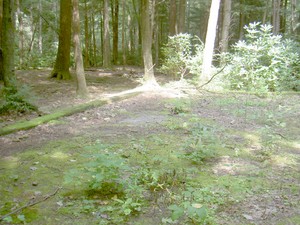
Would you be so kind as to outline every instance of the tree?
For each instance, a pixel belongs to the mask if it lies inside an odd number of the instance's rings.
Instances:
[[[85,0],[84,3],[84,10],[85,14],[84,21],[85,39],[85,54],[84,61],[85,67],[89,67],[90,66],[89,47],[90,46],[89,39],[89,28],[88,23],[89,25],[88,20],[88,11],[87,0]]]
[[[118,58],[118,48],[119,30],[118,32],[119,26],[119,0],[114,0],[114,5],[112,5],[112,17],[113,35],[113,63],[116,64],[117,64]]]
[[[221,52],[226,52],[228,51],[229,35],[231,19],[231,0],[224,0],[223,9],[223,14],[222,27],[221,40],[220,44],[221,50]]]
[[[110,39],[109,16],[109,2],[108,0],[104,0],[103,15],[104,24],[104,28],[103,47],[103,67],[105,68],[109,68],[111,65],[111,61],[110,44]]]
[[[72,14],[72,7],[71,0],[60,0],[60,23],[59,40],[59,44],[54,68],[51,74],[51,77],[56,77],[54,78],[66,80],[71,78],[70,71],[69,72],[70,60],[71,36]]]
[[[13,9],[14,5],[14,1],[12,0],[3,0],[3,9],[2,30],[2,34],[1,41],[3,61],[3,74],[4,86],[7,87],[14,87],[15,74],[14,67],[14,54],[15,50],[14,45],[15,36],[14,15],[14,11]]]
[[[80,39],[80,18],[79,11],[78,0],[73,0],[73,34],[74,48],[75,66],[77,81],[77,95],[81,96],[82,97],[86,97],[88,93],[86,85],[83,62],[81,46]]]
[[[279,34],[280,30],[280,14],[281,0],[273,0],[273,11],[272,20],[273,30],[273,34]]]
[[[179,7],[178,24],[178,33],[184,33],[185,31],[185,25],[186,9],[186,0],[180,0],[179,3]]]
[[[3,81],[3,62],[2,47],[2,26],[3,10],[3,0],[0,0],[0,81]]]
[[[212,0],[209,17],[208,26],[205,43],[204,51],[203,55],[203,59],[202,76],[200,76],[200,83],[204,83],[208,81],[210,79],[212,62],[213,58],[214,45],[216,36],[216,30],[219,12],[220,0]]]
[[[152,34],[150,20],[150,6],[149,1],[151,0],[141,0],[142,5],[141,6],[141,21],[142,41],[142,49],[144,65],[144,75],[143,80],[144,78],[145,83],[155,85],[157,85],[154,74],[152,55],[152,48],[151,50],[152,42]]]
[[[172,36],[176,35],[177,33],[177,9],[176,0],[169,0],[169,35]]]

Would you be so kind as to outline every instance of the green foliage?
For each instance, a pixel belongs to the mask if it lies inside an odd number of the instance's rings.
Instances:
[[[168,43],[162,49],[164,57],[163,66],[162,64],[161,71],[164,73],[173,75],[176,77],[180,77],[182,80],[187,73],[199,75],[201,71],[203,52],[204,46],[202,42],[197,38],[189,34],[179,34],[174,36],[169,37]],[[192,42],[200,42],[201,43],[194,43]]]
[[[282,36],[272,34],[272,25],[262,25],[259,23],[252,23],[245,27],[247,32],[245,36],[246,39],[238,42],[233,46],[234,52],[228,55],[230,67],[226,75],[231,89],[261,92],[274,91],[289,90],[293,89],[297,91],[300,87],[299,74],[299,55],[297,52],[298,47],[294,41],[282,39]]]
[[[31,111],[37,110],[37,107],[30,103],[29,103],[28,99],[30,98],[29,95],[29,89],[25,86],[22,87],[17,89],[14,85],[13,87],[7,87],[3,88],[2,93],[3,99],[0,99],[0,114],[13,113],[11,112],[24,113]]]
[[[195,164],[203,163],[204,161],[208,159],[216,156],[216,151],[219,146],[220,148],[220,144],[212,128],[205,126],[199,123],[195,123],[190,129],[190,134],[188,139],[185,144],[184,142],[183,149],[185,150],[185,154],[182,157],[191,161]]]

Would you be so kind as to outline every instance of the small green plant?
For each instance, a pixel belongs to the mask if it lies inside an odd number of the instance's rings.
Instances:
[[[216,154],[216,148],[220,146],[217,138],[212,128],[203,125],[199,123],[195,123],[190,129],[190,135],[185,144],[184,142],[183,148],[186,152],[180,157],[187,159],[191,161],[195,164],[202,163],[206,160],[215,156]]]
[[[14,86],[10,87],[7,87],[3,88],[2,93],[3,99],[0,99],[0,114],[5,114],[15,112],[20,113],[24,113],[37,110],[37,107],[30,103],[27,99],[29,99],[29,89],[25,86],[22,87],[18,89]]]
[[[299,48],[293,40],[285,40],[279,35],[272,35],[272,25],[262,25],[259,23],[252,23],[245,27],[247,33],[245,34],[246,39],[238,42],[233,46],[234,52],[228,55],[231,69],[227,72],[226,79],[227,77],[231,89],[261,92],[287,90],[293,89],[297,90],[300,88],[299,73],[299,54],[294,50]]]

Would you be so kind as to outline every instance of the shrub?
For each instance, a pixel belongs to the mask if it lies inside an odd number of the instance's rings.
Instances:
[[[189,74],[200,75],[201,71],[204,45],[198,38],[193,37],[189,34],[181,34],[183,33],[177,35],[169,37],[169,40],[165,47],[162,50],[163,54],[165,58],[164,59],[163,64],[160,70],[164,73],[172,75],[179,78],[183,79],[185,75],[189,73]]]
[[[15,112],[24,113],[37,110],[37,107],[32,104],[28,101],[29,97],[29,91],[27,87],[25,86],[22,87],[17,89],[15,86],[11,86],[13,87],[4,87],[2,91],[3,99],[0,100],[0,115]]]
[[[300,78],[296,71],[298,70],[299,64],[299,54],[294,50],[298,47],[294,41],[290,40],[285,40],[279,35],[272,35],[272,25],[262,25],[259,23],[252,23],[245,27],[246,31],[245,40],[237,42],[233,47],[234,52],[229,54],[230,66],[231,68],[226,75],[231,89],[251,91],[258,91],[262,92],[273,91],[277,91],[291,89],[299,89],[300,85],[299,78]]]

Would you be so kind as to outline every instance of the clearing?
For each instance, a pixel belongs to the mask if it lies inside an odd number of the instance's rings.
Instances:
[[[130,224],[134,225],[181,224],[300,224],[300,94],[270,94],[261,96],[245,93],[215,93],[193,90],[184,82],[169,82],[163,75],[157,75],[158,82],[167,88],[151,91],[145,91],[128,98],[54,120],[31,129],[0,136],[0,224]],[[84,103],[136,87],[142,71],[138,67],[125,70],[106,71],[97,69],[87,71],[87,81],[91,97],[85,100],[75,98],[75,81],[65,82],[47,79],[50,71],[42,70],[18,71],[18,78],[30,86],[30,92],[37,96],[33,100],[39,107],[40,112],[25,115],[15,114],[1,117],[0,130],[20,120],[29,120],[41,115],[54,113],[56,110]]]

